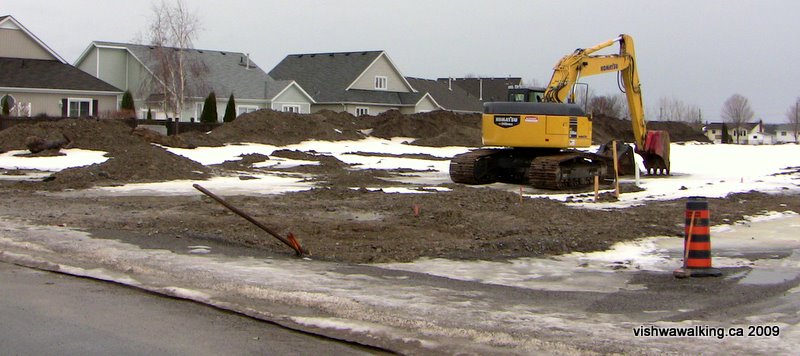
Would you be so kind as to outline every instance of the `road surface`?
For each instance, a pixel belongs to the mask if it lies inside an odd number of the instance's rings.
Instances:
[[[379,352],[328,339],[314,336],[192,302],[162,296],[115,284],[30,269],[0,262],[0,355],[203,355],[244,354],[265,355],[316,355],[331,354],[350,355],[371,354]]]

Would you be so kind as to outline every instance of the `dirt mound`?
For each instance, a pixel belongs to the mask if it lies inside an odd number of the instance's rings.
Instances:
[[[209,177],[210,169],[200,164],[180,156],[175,155],[159,147],[154,146],[139,136],[132,134],[132,129],[121,121],[113,120],[78,119],[68,119],[59,121],[16,125],[0,132],[0,141],[4,150],[25,150],[25,139],[29,136],[36,136],[51,140],[55,140],[66,136],[72,141],[71,148],[106,151],[109,159],[103,163],[82,167],[76,167],[57,172],[41,182],[19,182],[20,187],[51,190],[87,188],[96,185],[112,185],[133,182],[149,182],[182,179],[201,179]]]
[[[597,115],[593,117],[592,123],[593,131],[592,140],[594,144],[604,144],[614,139],[626,142],[634,142],[631,120],[618,119],[613,117]],[[670,132],[670,138],[672,142],[686,142],[690,141],[709,142],[707,137],[699,130],[693,128],[686,123],[680,122],[652,121],[647,123],[648,130],[664,130]]]
[[[186,141],[180,136],[165,136],[158,132],[142,127],[136,127],[132,132],[133,134],[143,138],[146,141],[164,146],[179,148],[185,148],[192,149],[199,146]]]
[[[408,115],[404,115],[395,110],[391,110],[369,119],[368,125],[372,130],[370,135],[383,138],[400,137],[409,137],[418,138],[413,144],[418,145],[441,147],[446,146],[468,146],[475,147],[481,145],[481,116],[477,114],[461,114],[445,111],[438,111]]]
[[[323,140],[327,141],[350,140],[356,140],[365,137],[359,130],[354,117],[346,113],[337,113],[330,111],[323,111],[313,114],[304,114],[286,113],[269,110],[261,110],[251,113],[245,114],[211,131],[206,138],[212,141],[227,143],[248,142],[277,145],[284,145],[293,144],[308,140]],[[192,138],[195,143],[203,139],[195,134]]]

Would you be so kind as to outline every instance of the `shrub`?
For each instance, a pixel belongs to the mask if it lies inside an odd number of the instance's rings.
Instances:
[[[229,122],[233,121],[236,117],[235,106],[235,102],[233,94],[231,94],[228,102],[226,108],[223,118],[223,122]]]
[[[218,122],[217,110],[216,105],[216,97],[214,92],[211,92],[204,102],[203,110],[200,118],[200,122],[207,123],[214,123]]]

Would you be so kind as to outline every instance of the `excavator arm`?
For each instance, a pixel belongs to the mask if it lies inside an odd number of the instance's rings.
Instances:
[[[636,64],[633,38],[628,35],[622,34],[616,38],[599,44],[593,47],[575,50],[572,54],[564,56],[556,65],[551,79],[544,94],[544,101],[561,103],[566,102],[574,102],[574,85],[581,76],[589,76],[610,73],[619,73],[627,101],[637,153],[643,157],[648,172],[669,173],[669,134],[665,131],[647,131],[640,83]],[[619,54],[599,55],[594,53],[619,43]]]

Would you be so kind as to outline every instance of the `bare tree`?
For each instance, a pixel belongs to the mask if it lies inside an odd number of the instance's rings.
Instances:
[[[182,113],[187,98],[195,93],[190,89],[198,87],[197,83],[190,85],[190,80],[199,80],[205,67],[202,63],[192,59],[189,55],[189,49],[193,48],[193,43],[199,32],[199,20],[196,14],[190,11],[181,0],[170,2],[166,0],[162,0],[160,4],[153,6],[153,14],[146,33],[147,40],[153,48],[151,52],[152,60],[155,64],[153,71],[156,77],[151,86],[151,91],[158,87],[165,113],[172,112],[177,119]]]
[[[679,99],[672,97],[660,97],[659,100],[659,121],[684,121],[685,116],[686,118],[687,107],[685,103]]]
[[[683,122],[684,121],[694,124],[702,124],[702,113],[701,109],[697,106],[693,105],[689,105],[687,108]]]
[[[729,123],[734,130],[737,143],[738,144],[740,140],[741,134],[740,130],[744,125],[746,123],[753,118],[754,113],[750,106],[747,98],[739,94],[734,94],[724,102],[721,115],[724,120]]]
[[[588,111],[595,115],[600,115],[617,118],[623,118],[625,108],[624,99],[619,95],[602,95],[600,96],[592,96],[589,100]]]
[[[794,133],[795,142],[800,143],[798,139],[800,128],[800,97],[798,97],[793,105],[787,110],[786,115],[787,121],[792,129]]]

